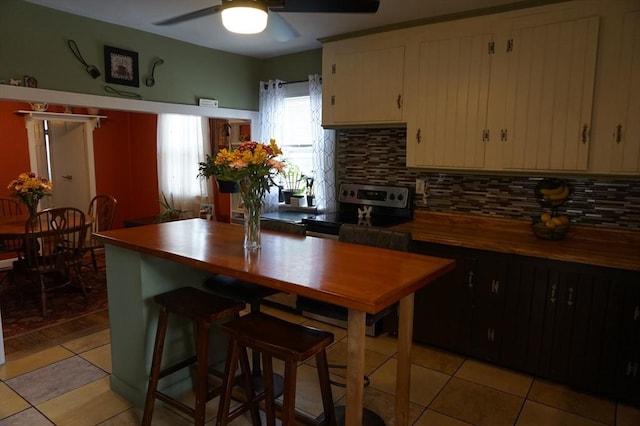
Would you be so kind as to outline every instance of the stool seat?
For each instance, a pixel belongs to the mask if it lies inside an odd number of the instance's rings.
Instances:
[[[205,419],[205,403],[222,393],[222,386],[210,389],[208,383],[208,364],[210,328],[213,322],[226,318],[237,318],[239,314],[245,307],[244,303],[220,297],[192,287],[184,287],[154,296],[154,300],[160,307],[159,315],[148,386],[143,415],[142,425],[147,426],[151,424],[153,415],[155,400],[158,399],[193,417],[195,425],[204,425]],[[191,320],[194,324],[196,354],[162,369],[162,359],[167,328],[170,313]],[[195,407],[190,407],[169,395],[157,389],[159,380],[193,364],[196,364],[195,379]],[[243,363],[242,368],[248,372],[249,368],[248,363]],[[257,419],[257,410],[251,414]]]
[[[269,426],[275,425],[275,398],[272,379],[273,372],[272,357],[285,362],[284,387],[281,419],[283,426],[293,425],[295,420],[295,403],[297,364],[315,355],[324,411],[324,422],[334,426],[336,422],[325,348],[333,342],[334,336],[329,332],[293,323],[259,312],[254,312],[227,322],[221,325],[221,330],[230,337],[230,342],[223,384],[224,390],[219,405],[217,425],[223,426],[245,411],[255,409],[257,403],[264,400],[267,422]],[[229,413],[231,391],[235,380],[235,371],[239,360],[242,366],[247,347],[261,354],[265,374],[264,391],[257,396],[251,386],[245,402]]]

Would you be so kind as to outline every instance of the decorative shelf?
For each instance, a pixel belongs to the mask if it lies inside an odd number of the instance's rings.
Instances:
[[[109,117],[102,115],[76,114],[70,113],[59,113],[42,111],[24,110],[19,110],[14,112],[16,114],[26,116],[33,118],[46,119],[60,119],[68,121],[85,121],[91,119],[96,119],[100,120]]]

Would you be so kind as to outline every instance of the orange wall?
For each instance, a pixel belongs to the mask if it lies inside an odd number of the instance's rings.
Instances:
[[[102,110],[100,114],[109,117],[101,121],[101,126],[94,130],[94,151],[97,193],[111,194],[119,201],[114,227],[122,227],[123,220],[127,219],[157,215],[160,209],[158,201],[156,133],[157,119],[156,114],[133,113],[118,111]],[[13,112],[20,109],[30,109],[26,103],[0,101],[0,196],[11,195],[6,185],[20,173],[29,170],[28,138],[23,117],[17,115]],[[47,111],[62,112],[62,107],[52,106]],[[80,108],[75,112],[85,113]]]

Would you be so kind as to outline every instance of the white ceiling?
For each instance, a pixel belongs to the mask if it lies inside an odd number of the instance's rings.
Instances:
[[[377,14],[333,14],[281,13],[280,17],[287,21],[300,35],[295,39],[283,42],[275,39],[268,29],[263,33],[256,35],[240,35],[230,33],[223,28],[219,14],[168,26],[159,26],[154,23],[182,14],[219,4],[221,0],[25,0],[32,3],[60,10],[69,13],[129,27],[210,48],[260,58],[267,58],[322,47],[318,39],[388,25],[475,10],[520,3],[541,3],[541,1],[503,0],[380,0],[380,6]]]

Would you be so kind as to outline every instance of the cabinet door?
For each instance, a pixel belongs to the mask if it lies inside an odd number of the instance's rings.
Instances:
[[[331,90],[323,101],[323,109],[327,110],[328,114],[324,115],[325,124],[338,124],[361,123],[371,124],[380,123],[400,123],[402,118],[404,59],[404,46],[368,50],[344,52],[336,52],[330,67]]]
[[[585,170],[587,167],[598,36],[598,17],[593,17],[563,22],[515,28],[503,47],[507,53],[506,60],[507,72],[505,81],[492,81],[492,83],[506,85],[506,98],[501,103],[503,109],[495,112],[504,117],[499,128],[491,128],[492,135],[498,133],[503,144],[502,159],[504,169],[557,170]]]
[[[414,144],[414,157],[412,165],[421,166],[467,168],[481,168],[484,164],[485,143],[487,139],[486,131],[487,105],[489,89],[489,75],[491,70],[492,34],[480,34],[472,36],[435,40],[428,40],[421,43],[419,51],[417,99],[417,119],[415,123],[408,123],[407,143]]]
[[[498,254],[484,254],[478,261],[476,272],[476,278],[473,290],[471,347],[471,355],[490,361],[499,362],[502,344],[508,325],[504,317],[506,294],[510,285],[517,285],[516,281],[511,283],[507,279],[507,263],[506,258]]]
[[[476,262],[474,257],[466,255],[464,250],[454,249],[439,245],[414,242],[414,250],[419,253],[456,259],[456,269],[416,292],[415,296],[414,325],[414,340],[423,343],[465,354],[469,354],[471,314],[471,294],[475,278],[474,273]]]
[[[600,375],[601,361],[606,351],[603,347],[607,325],[607,305],[611,284],[610,280],[606,275],[592,271],[582,272],[576,267],[555,266],[550,269],[544,320],[542,346],[538,373],[542,376],[593,391],[599,391],[598,380]]]
[[[639,274],[635,274],[635,278],[629,278],[623,283],[624,293],[624,302],[622,306],[622,321],[620,329],[620,349],[616,372],[617,382],[617,396],[625,401],[636,405],[640,404],[640,281]]]
[[[616,115],[617,122],[608,123],[612,136],[612,172],[635,172],[640,171],[640,120],[637,119],[640,115],[640,12],[625,15],[623,27],[622,46],[619,62],[619,72],[617,80]]]

